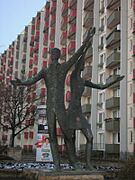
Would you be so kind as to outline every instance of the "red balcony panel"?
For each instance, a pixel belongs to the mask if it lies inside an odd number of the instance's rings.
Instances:
[[[30,56],[33,56],[34,50],[34,48],[32,46],[30,49]]]
[[[45,28],[48,28],[49,26],[49,22],[47,20],[44,25]]]
[[[34,50],[36,53],[39,49],[39,45],[38,41],[35,45]]]
[[[70,85],[70,81],[71,75],[69,74],[66,78],[66,85],[69,86]]]
[[[31,33],[34,34],[35,32],[35,25],[34,23],[31,27]]]
[[[34,132],[30,131],[29,134],[29,138],[33,139],[34,135]]]
[[[76,9],[72,9],[74,10],[71,10],[69,17],[69,22],[73,21],[76,17],[77,12]]]
[[[29,66],[30,68],[33,64],[33,59],[30,59],[29,62]]]
[[[66,48],[62,48],[61,51],[61,57],[66,56]]]
[[[67,31],[63,31],[60,38],[60,41],[62,45],[66,45],[67,37]]]
[[[135,56],[135,45],[133,45],[133,56]]]
[[[33,69],[33,75],[36,75],[38,70],[37,66],[36,68],[35,66]]]
[[[34,35],[32,35],[31,37],[31,41],[33,44],[34,40]]]
[[[13,63],[14,57],[12,56],[10,62],[11,60],[12,65]]]
[[[58,136],[62,136],[62,133],[61,128],[56,128],[56,135]]]
[[[56,1],[52,1],[51,12],[52,13],[54,13],[56,10]]]
[[[14,53],[14,47],[11,48],[12,56]]]
[[[32,76],[32,71],[29,71],[28,76],[30,79]]]
[[[24,132],[24,138],[27,139],[28,139],[28,132]]]
[[[72,92],[68,91],[66,93],[66,102],[70,102],[71,100],[71,93]]]
[[[45,69],[47,66],[47,61],[43,61],[42,67],[43,66]]]
[[[73,54],[75,50],[75,41],[70,41],[69,45],[68,46],[68,52],[69,54]]]
[[[54,42],[51,42],[49,48],[50,46],[50,49],[54,48]]]
[[[47,58],[48,50],[48,48],[43,48],[43,51],[42,56],[45,58]]]
[[[43,43],[44,45],[48,45],[48,33],[46,33],[44,34]]]
[[[133,9],[135,12],[135,0],[133,0]]]
[[[28,145],[28,150],[31,151],[32,151],[33,147],[33,145]]]
[[[63,16],[66,12],[67,14],[68,8],[68,1],[66,2],[64,2],[62,8],[62,14]]]
[[[133,93],[133,104],[135,104],[135,93]]]
[[[36,66],[38,63],[38,56],[39,55],[35,54],[33,60],[33,62]]]

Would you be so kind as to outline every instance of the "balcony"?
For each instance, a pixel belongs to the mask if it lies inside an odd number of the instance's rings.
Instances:
[[[111,55],[107,57],[106,64],[106,68],[113,68],[115,66],[120,64],[120,52],[114,51]]]
[[[54,40],[55,36],[55,28],[51,28],[50,35],[50,40]]]
[[[93,13],[91,11],[90,13],[86,13],[85,18],[84,16],[84,20],[83,27],[87,28],[91,28],[93,25]]]
[[[56,15],[51,15],[51,19],[50,26],[53,27],[55,26],[56,19]]]
[[[67,29],[67,25],[68,17],[66,16],[64,16],[61,21],[61,30],[64,31]]]
[[[105,152],[108,154],[119,154],[120,152],[120,145],[118,144],[105,144]]]
[[[91,104],[86,104],[82,105],[82,112],[85,113],[91,113]]]
[[[67,49],[66,48],[62,48],[61,51],[61,57],[62,59],[66,59],[66,51]]]
[[[33,69],[33,75],[35,76],[37,73],[38,69],[39,68],[35,67]]]
[[[120,6],[120,0],[107,0],[106,8],[109,9],[113,10]]]
[[[87,11],[91,11],[93,8],[94,4],[94,0],[85,0],[84,3],[84,10]]]
[[[135,93],[133,93],[133,104],[135,104]]]
[[[51,10],[51,14],[54,14],[56,10],[56,1],[52,1]]]
[[[31,38],[30,42],[30,46],[34,46],[34,35],[32,35]]]
[[[48,44],[48,34],[46,33],[45,32],[43,40],[43,44],[47,46]]]
[[[69,27],[68,38],[70,39],[74,39],[75,38],[76,28],[76,24],[71,24],[70,29]]]
[[[135,69],[133,69],[133,80],[135,80]]]
[[[47,61],[43,61],[42,66],[44,68],[48,67],[47,66]]]
[[[85,79],[91,79],[92,75],[92,66],[86,66],[84,69],[83,73],[82,71],[82,77]]]
[[[61,45],[66,45],[67,39],[67,31],[63,31],[60,38]]]
[[[117,77],[120,77],[120,75],[118,75],[112,74],[114,75],[110,75],[106,80],[106,82],[107,84],[112,82],[115,81]],[[109,87],[110,88],[115,88],[119,86],[120,86],[120,82],[121,81],[117,82]]]
[[[84,97],[88,97],[91,96],[91,92],[92,92],[91,88],[87,87],[85,87],[83,94]]]
[[[120,40],[120,31],[117,30],[118,31],[114,30],[116,31],[113,31],[107,36],[106,41],[106,48],[113,48],[113,49],[119,46]]]
[[[77,0],[69,0],[69,8],[73,8],[71,9],[76,8],[77,4]]]
[[[43,53],[42,54],[43,58],[47,58],[48,50],[48,48],[43,48]]]
[[[115,119],[109,118],[111,119],[105,119],[105,127],[106,131],[108,131],[119,132],[120,130],[120,118],[113,118]]]
[[[63,17],[66,13],[67,15],[68,9],[68,2],[64,2],[62,8],[62,15]]]
[[[40,31],[36,31],[35,40],[36,41],[38,42],[39,41]]]
[[[76,18],[77,10],[75,9],[72,10],[72,8],[69,15],[69,23],[73,22]]]
[[[32,24],[31,29],[31,34],[34,35],[35,31],[35,24]]]
[[[33,59],[30,59],[29,62],[29,68],[32,68],[33,63]]]
[[[107,22],[107,26],[108,28],[112,28],[116,26],[116,25],[120,23],[120,11],[115,11],[108,17]]]
[[[113,97],[111,98],[106,100],[106,109],[111,109],[118,108],[120,105],[120,97]]]
[[[85,57],[86,62],[89,58],[90,60],[93,54],[93,48],[91,47],[89,48],[88,49],[85,56]]]
[[[70,41],[70,43],[68,45],[68,52],[71,56],[75,51],[75,41]]]

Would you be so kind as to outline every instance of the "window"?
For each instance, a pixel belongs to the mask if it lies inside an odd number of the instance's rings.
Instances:
[[[119,118],[120,116],[120,110],[118,109],[119,110],[114,110],[113,113],[113,118]]]
[[[119,75],[120,73],[120,67],[119,67],[115,69],[114,68],[113,73],[115,75]]]
[[[119,97],[120,95],[120,89],[114,89],[113,92],[113,97]]]
[[[129,96],[132,96],[132,84],[130,84],[129,87]]]
[[[131,134],[129,134],[130,138],[129,136],[130,140],[130,143],[134,142],[133,141],[133,132],[132,131],[128,132]]]
[[[101,74],[99,76],[99,83],[103,84],[104,80],[104,76],[105,75]]]
[[[132,107],[129,107],[129,117],[131,120],[133,116]]]

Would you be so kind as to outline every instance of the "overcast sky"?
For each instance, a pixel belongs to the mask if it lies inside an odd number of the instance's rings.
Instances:
[[[10,44],[16,39],[17,35],[21,33],[26,25],[28,25],[31,21],[33,16],[36,16],[37,11],[39,11],[43,8],[46,3],[47,0],[0,0],[0,53],[3,53],[4,50],[7,49]]]

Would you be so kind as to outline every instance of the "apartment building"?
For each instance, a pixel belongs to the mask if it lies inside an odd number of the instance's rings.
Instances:
[[[135,52],[134,38],[135,26],[134,20],[135,12],[135,0],[53,0],[49,0],[45,5],[41,11],[37,12],[37,14],[32,20],[17,37],[15,41],[2,54],[0,58],[1,62],[0,69],[1,67],[0,81],[4,81],[8,83],[16,77],[23,79],[34,76],[43,67],[47,67],[50,62],[50,49],[54,47],[60,48],[61,54],[60,63],[67,61],[81,45],[86,36],[88,28],[96,27],[96,32],[93,39],[93,45],[89,48],[85,57],[85,68],[82,73],[82,77],[95,83],[106,83],[110,82],[120,75],[125,75],[125,78],[121,81],[104,90],[91,89],[87,87],[85,89],[82,98],[82,110],[85,116],[91,124],[94,140],[93,149],[104,151],[106,155],[112,154],[119,155],[124,158],[126,153],[130,154],[134,153],[135,149],[135,114],[134,110],[135,102],[134,84],[135,74],[134,64]],[[16,145],[19,145],[25,149],[33,150],[36,139],[37,127],[35,123],[32,127],[24,131],[16,140]],[[39,95],[43,98],[37,103],[37,106],[44,105],[46,104],[46,89],[42,80],[32,87],[36,91],[32,93],[29,98],[32,99]],[[68,74],[65,83],[65,105],[67,108],[71,98],[70,87],[70,76],[72,70]],[[76,131],[76,145],[77,151],[84,147],[85,138],[83,136],[80,131]],[[60,152],[64,149],[64,143],[61,131],[57,123],[57,132]],[[7,143],[10,137],[1,130],[2,137],[1,142],[3,143]]]

